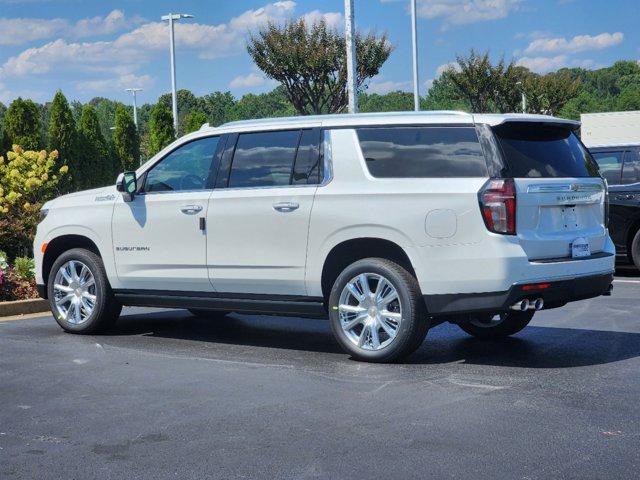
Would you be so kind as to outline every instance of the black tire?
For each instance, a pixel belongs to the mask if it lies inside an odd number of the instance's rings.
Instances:
[[[637,269],[640,269],[640,229],[635,234],[631,244],[630,254],[632,263],[634,264]]]
[[[528,310],[524,312],[512,311],[500,314],[501,322],[490,325],[491,319],[495,316],[490,314],[470,316],[466,321],[461,322],[457,325],[467,333],[478,338],[488,339],[503,338],[513,335],[521,331],[529,324],[533,317],[535,312],[534,310]],[[483,322],[488,325],[482,326]]]
[[[392,261],[380,258],[367,258],[356,262],[345,268],[335,281],[329,297],[329,316],[333,333],[341,347],[356,359],[371,362],[394,362],[406,357],[420,347],[427,333],[430,324],[417,280],[406,269]],[[377,350],[365,350],[352,342],[342,328],[338,309],[341,293],[350,280],[363,273],[380,275],[389,281],[397,291],[399,300],[402,307],[402,317],[395,338],[387,345]]]
[[[67,332],[78,334],[91,334],[103,332],[114,324],[121,312],[122,306],[115,298],[107,277],[101,258],[93,252],[82,248],[75,248],[62,253],[55,261],[50,272],[47,285],[49,302],[54,317],[59,325]],[[91,314],[80,324],[69,323],[58,311],[55,301],[54,284],[57,272],[63,265],[72,260],[82,262],[90,271],[94,278],[95,284],[95,294],[96,300]]]
[[[193,315],[200,318],[220,319],[233,312],[227,311],[222,311],[202,309],[187,309]]]

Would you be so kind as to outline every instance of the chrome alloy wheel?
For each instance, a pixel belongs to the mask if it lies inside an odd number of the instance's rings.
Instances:
[[[79,325],[87,321],[95,308],[96,298],[96,290],[95,279],[89,268],[82,262],[75,260],[70,260],[62,265],[56,274],[53,287],[55,308],[58,316],[70,324]]]
[[[355,345],[365,350],[378,350],[387,346],[395,339],[402,320],[402,308],[398,293],[396,289],[391,282],[381,275],[372,273],[363,273],[351,279],[346,285],[341,293],[338,306],[340,325],[347,338]]]

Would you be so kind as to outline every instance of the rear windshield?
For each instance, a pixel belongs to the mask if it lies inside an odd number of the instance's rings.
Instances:
[[[493,129],[502,149],[509,175],[516,178],[559,177],[599,177],[598,167],[587,150],[571,130],[563,127],[551,125],[524,123],[506,123]]]
[[[384,127],[358,128],[357,132],[362,152],[371,175],[378,178],[480,177],[488,176],[487,167],[475,129],[471,127],[406,127]]]

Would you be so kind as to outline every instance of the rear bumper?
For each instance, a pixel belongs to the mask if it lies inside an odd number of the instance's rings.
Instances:
[[[511,305],[522,299],[544,298],[544,309],[560,307],[570,302],[600,296],[609,293],[613,280],[613,273],[577,277],[570,279],[555,281],[549,281],[549,287],[543,290],[531,291],[523,291],[523,284],[515,284],[509,290],[501,292],[469,293],[458,294],[428,295],[423,296],[429,314],[435,316],[482,312],[495,312],[508,311]]]

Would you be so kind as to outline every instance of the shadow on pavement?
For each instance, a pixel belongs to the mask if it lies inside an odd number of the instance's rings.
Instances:
[[[455,362],[484,365],[533,368],[566,368],[610,363],[640,356],[640,334],[634,333],[545,326],[530,326],[514,337],[494,341],[480,340],[468,336],[455,325],[445,324],[432,329],[420,349],[404,363],[434,365]],[[218,319],[195,318],[184,311],[124,316],[109,334],[114,336],[133,335],[252,347],[261,347],[295,351],[305,351],[344,354],[334,340],[327,321],[265,316],[241,316],[231,315]]]

